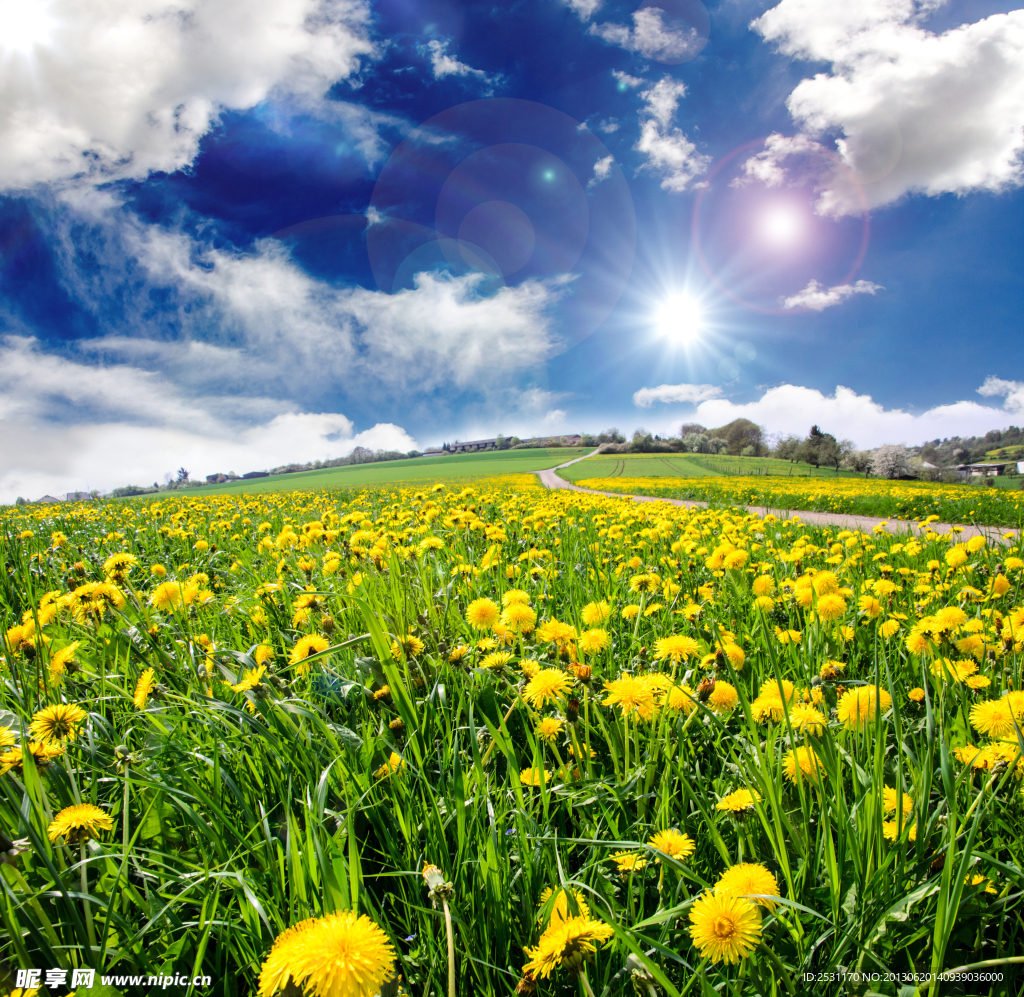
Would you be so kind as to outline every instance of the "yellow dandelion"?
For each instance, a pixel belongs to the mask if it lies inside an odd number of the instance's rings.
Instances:
[[[655,704],[655,694],[650,684],[642,677],[625,674],[616,679],[605,683],[605,690],[609,695],[601,702],[604,706],[620,706],[624,718],[635,714],[645,720],[652,715]]]
[[[616,865],[617,871],[621,874],[625,875],[643,870],[648,863],[647,857],[641,851],[619,851],[611,854],[610,858]]]
[[[560,920],[552,919],[536,947],[526,950],[530,961],[523,967],[523,972],[535,978],[547,979],[556,968],[564,968],[571,971],[578,971],[585,961],[595,953],[597,944],[605,942],[614,935],[614,930],[608,924],[582,916]]]
[[[789,709],[790,722],[794,730],[798,730],[809,734],[820,735],[824,730],[827,721],[825,716],[813,706],[803,703],[796,703]]]
[[[887,712],[892,707],[892,699],[888,691],[872,685],[864,685],[847,690],[840,698],[837,708],[838,719],[850,730],[863,730]]]
[[[655,643],[654,657],[658,660],[663,660],[667,659],[673,662],[685,661],[699,653],[699,645],[695,639],[681,635],[674,635],[664,638],[658,639]]]
[[[383,930],[369,918],[351,911],[342,911],[299,923],[279,935],[261,968],[259,983],[259,997],[270,997],[292,985],[312,997],[373,997],[393,974],[395,953]]]
[[[882,825],[883,829],[883,834],[886,839],[896,842],[900,839],[900,824],[896,821],[884,821]],[[911,842],[916,842],[916,823],[908,825],[904,821],[903,828],[903,832],[907,834],[907,839]]]
[[[502,613],[499,621],[516,634],[528,635],[534,630],[537,617],[536,611],[524,603],[514,602],[508,605]]]
[[[62,809],[48,826],[47,835],[50,841],[55,843],[59,837],[64,837],[68,844],[76,843],[98,835],[100,831],[112,830],[114,820],[101,809],[91,804],[75,804]]]
[[[301,675],[305,675],[311,665],[306,659],[330,647],[328,639],[318,634],[310,634],[300,639],[293,647],[289,657],[289,663],[298,666],[295,671]]]
[[[567,674],[559,669],[547,668],[539,671],[529,680],[523,692],[523,699],[535,708],[539,709],[548,704],[560,701],[571,686],[571,680]]]
[[[401,772],[405,766],[405,760],[396,752],[391,752],[389,757],[374,773],[376,778],[384,778]]]
[[[750,955],[760,942],[761,930],[761,915],[756,905],[750,901],[726,894],[718,895],[709,892],[702,895],[694,904],[689,915],[691,937],[701,956],[714,963],[723,962],[733,964]]]
[[[731,712],[737,705],[739,701],[738,694],[734,686],[721,680],[715,680],[713,688],[708,697],[708,705],[716,714],[723,715]]]
[[[491,628],[499,621],[500,611],[497,605],[489,598],[481,598],[470,602],[466,612],[466,619],[470,626],[478,630],[487,630]]]
[[[900,808],[905,818],[913,811],[914,801],[912,797],[905,793],[899,793],[894,787],[883,786],[883,813],[889,813],[894,812]]]
[[[801,777],[806,777],[814,781],[820,776],[824,776],[824,766],[813,749],[807,746],[798,746],[797,748],[787,751],[783,759],[783,771],[787,778],[794,783]]]
[[[970,724],[979,732],[992,737],[1002,737],[1014,731],[1013,715],[1009,707],[1009,702],[1007,698],[996,700],[984,700],[975,704],[970,711]]]
[[[605,600],[600,602],[592,602],[586,605],[581,612],[581,618],[583,623],[588,627],[599,626],[607,622],[611,615],[611,608]]]
[[[685,859],[695,851],[695,842],[686,834],[674,829],[667,829],[657,833],[649,839],[648,844],[654,849],[672,858]]]
[[[520,784],[533,787],[549,782],[550,774],[547,770],[536,768],[528,768],[522,770],[520,774]]]
[[[137,709],[142,710],[146,708],[147,702],[155,684],[154,680],[155,672],[153,668],[147,668],[140,675],[135,688],[133,696],[133,703]]]
[[[550,717],[544,717],[536,727],[536,733],[539,738],[549,743],[555,741],[564,728],[564,721],[562,718]]]
[[[75,662],[77,651],[82,646],[82,641],[74,641],[50,655],[48,668],[51,683],[58,683],[64,675],[69,664]]]
[[[57,704],[45,708],[35,713],[29,726],[29,731],[33,737],[41,741],[75,740],[80,725],[87,717],[86,711],[76,704]]]
[[[741,863],[731,867],[722,874],[714,888],[715,895],[728,895],[747,898],[770,911],[774,910],[777,904],[774,898],[779,896],[779,887],[775,877],[765,866],[755,863]]]
[[[540,894],[538,906],[543,913],[549,902],[553,900],[548,918],[549,923],[556,920],[565,921],[575,917],[590,918],[590,910],[585,900],[583,892],[579,890],[572,891],[572,898],[576,903],[577,913],[569,911],[569,892],[562,888],[546,887]]]
[[[581,652],[589,655],[596,654],[605,649],[609,644],[610,640],[606,631],[602,629],[590,629],[581,634],[578,641],[578,647]]]
[[[740,813],[753,809],[755,805],[761,798],[759,793],[745,788],[740,788],[722,798],[716,805],[716,810],[734,813]]]
[[[509,652],[493,652],[480,659],[479,666],[486,669],[497,669],[509,663],[512,659],[513,655]]]

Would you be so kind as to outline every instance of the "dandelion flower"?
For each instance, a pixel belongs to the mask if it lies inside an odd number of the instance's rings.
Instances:
[[[513,655],[508,652],[492,652],[481,659],[479,663],[480,667],[487,669],[497,669],[507,664],[512,659]]]
[[[649,683],[641,677],[626,674],[615,680],[605,683],[605,691],[609,694],[601,705],[610,706],[620,705],[624,718],[636,714],[645,720],[653,713],[655,702],[654,691]]]
[[[501,622],[515,633],[525,635],[531,633],[534,629],[537,617],[535,610],[523,603],[514,602],[509,604],[501,615]]]
[[[538,671],[529,681],[523,692],[523,699],[537,710],[550,703],[560,701],[571,686],[571,681],[568,675],[559,669],[549,668]]]
[[[727,682],[716,680],[713,688],[708,698],[708,705],[716,714],[723,715],[731,712],[738,704],[738,694],[734,686]]]
[[[704,893],[694,904],[689,915],[691,937],[702,958],[707,958],[713,963],[721,962],[736,963],[751,954],[760,942],[761,930],[761,916],[756,905],[747,900],[725,894]]]
[[[376,778],[384,778],[401,772],[405,765],[404,759],[397,752],[391,752],[389,757],[374,773]]]
[[[779,897],[779,888],[776,878],[762,865],[755,863],[741,863],[730,867],[721,875],[714,889],[715,895],[728,895],[747,898],[771,911],[778,905],[771,897]]]
[[[970,709],[970,724],[978,731],[991,737],[1001,737],[1011,733],[1014,729],[1013,718],[1007,697],[997,700],[985,700],[977,703]]]
[[[685,859],[695,851],[695,842],[686,834],[673,829],[657,832],[647,843],[654,849],[670,857],[678,859]]]
[[[810,747],[800,746],[785,753],[783,760],[783,769],[787,778],[794,783],[801,777],[807,777],[813,780],[819,775],[824,775],[824,767],[817,755]]]
[[[68,844],[76,843],[97,836],[98,832],[113,829],[113,819],[98,807],[91,804],[75,804],[62,809],[48,826],[47,835],[50,841],[54,843],[63,836]]]
[[[560,920],[552,920],[534,948],[526,950],[530,961],[523,967],[524,973],[543,979],[549,977],[554,970],[560,967],[573,971],[579,970],[585,960],[594,954],[597,943],[603,943],[613,936],[615,930],[605,923],[582,916]]]
[[[500,611],[497,605],[489,598],[481,598],[470,602],[466,612],[466,621],[476,630],[486,630],[492,628],[500,619]]]
[[[562,646],[576,639],[576,632],[575,628],[556,619],[552,619],[537,628],[535,636],[538,641],[544,643],[553,643]]]
[[[373,997],[393,974],[395,953],[383,930],[367,917],[351,911],[343,911],[299,923],[279,935],[261,969],[259,984],[259,997],[269,997],[289,987],[289,980],[311,997]]]
[[[556,920],[565,921],[577,916],[585,918],[590,918],[590,910],[585,900],[583,892],[579,890],[572,891],[572,896],[577,906],[578,914],[573,914],[569,911],[568,892],[562,888],[546,887],[540,894],[538,906],[542,908],[554,897],[554,903],[550,910],[549,923]]]
[[[147,668],[141,674],[137,682],[133,696],[133,703],[137,709],[144,710],[155,683],[154,678],[155,672],[153,668]]]
[[[658,660],[668,659],[674,663],[687,660],[699,653],[699,647],[697,641],[693,638],[681,635],[674,635],[664,638],[658,639],[655,643],[654,657]]]
[[[605,600],[601,602],[592,602],[586,605],[581,612],[581,618],[584,624],[589,627],[598,626],[605,623],[610,617],[611,613],[611,609],[609,605]]]
[[[883,834],[886,839],[896,842],[900,839],[900,827],[898,821],[884,821],[882,825],[883,829]],[[907,832],[907,837],[910,842],[916,842],[916,823],[908,826],[905,822],[902,829]]]
[[[590,629],[581,634],[578,641],[578,646],[580,651],[585,654],[595,654],[605,649],[609,643],[609,638],[607,632],[602,629]]]
[[[831,593],[819,596],[816,607],[818,616],[825,621],[831,622],[838,619],[844,615],[847,609],[847,605],[842,596],[836,593]]]
[[[414,657],[419,654],[424,650],[425,646],[424,642],[414,635],[410,633],[391,642],[392,657],[399,659],[403,657],[408,658]]]
[[[900,626],[898,621],[890,619],[881,624],[878,631],[881,636],[885,639],[889,639],[899,632]]]
[[[520,784],[533,787],[549,782],[550,774],[547,770],[535,768],[528,768],[522,770],[520,774]]]
[[[808,734],[819,735],[823,732],[826,722],[825,716],[818,710],[809,704],[797,703],[790,708],[790,722],[793,728]]]
[[[745,788],[740,788],[722,798],[716,805],[716,810],[737,813],[753,809],[756,802],[760,801],[760,794]]]
[[[529,603],[530,599],[529,594],[523,590],[513,589],[506,592],[502,597],[502,606],[508,607],[514,604],[518,604],[525,605]]]
[[[65,673],[68,664],[74,662],[78,650],[81,646],[82,641],[74,641],[63,648],[51,654],[49,660],[49,673],[51,682],[59,682]]]
[[[553,717],[546,717],[541,720],[536,729],[536,733],[538,737],[547,742],[553,742],[559,735],[563,729],[564,725],[564,719]]]
[[[642,852],[636,851],[619,851],[611,854],[610,859],[615,862],[618,872],[622,874],[626,874],[640,871],[646,867],[648,861],[646,857]]]
[[[41,741],[52,741],[75,740],[80,724],[87,716],[86,711],[76,704],[57,704],[42,709],[34,714],[29,729],[31,735]]]
[[[871,684],[850,689],[842,695],[838,703],[837,714],[840,721],[850,730],[863,730],[892,707],[892,697],[887,691]]]
[[[312,655],[327,649],[330,645],[326,638],[318,634],[310,634],[296,642],[289,656],[289,664],[299,665]]]
[[[906,793],[900,794],[894,787],[883,786],[883,813],[889,813],[894,812],[898,809],[902,809],[902,812],[905,818],[913,811],[914,801],[912,797]],[[899,799],[900,795],[902,802],[900,803]]]

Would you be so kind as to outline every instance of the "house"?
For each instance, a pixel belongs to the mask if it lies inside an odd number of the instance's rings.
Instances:
[[[45,495],[36,501],[36,504],[55,504],[64,501],[63,499],[50,495]]]
[[[422,455],[424,457],[432,457],[443,456],[444,452],[446,452],[439,448],[432,448],[423,452]]]
[[[495,437],[494,439],[489,439],[460,442],[449,444],[449,453],[463,453],[476,452],[490,450],[496,450],[498,441]]]
[[[964,464],[958,465],[957,470],[964,478],[979,477],[999,476],[1014,472],[1023,473],[1024,462],[1008,461],[1009,462]]]
[[[66,493],[66,501],[72,502],[77,501],[87,501],[91,499],[91,496],[89,492],[78,491],[74,492]]]

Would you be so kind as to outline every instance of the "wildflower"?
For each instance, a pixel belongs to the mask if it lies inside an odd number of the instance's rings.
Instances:
[[[649,683],[641,677],[623,674],[618,679],[605,683],[605,690],[609,696],[601,704],[607,706],[620,706],[624,718],[636,714],[642,719],[650,718],[655,704],[654,692]]]
[[[831,622],[843,616],[847,609],[847,604],[840,594],[833,593],[819,596],[816,608],[818,616],[823,620]]]
[[[133,696],[133,703],[137,709],[144,710],[154,686],[154,677],[155,673],[153,668],[147,668],[141,674],[137,682]]]
[[[755,596],[760,597],[769,597],[775,591],[775,584],[773,578],[765,575],[761,575],[752,582],[752,591]]]
[[[522,769],[520,776],[520,782],[522,785],[534,787],[548,782],[550,778],[550,773],[544,769],[532,768]]]
[[[639,613],[640,609],[639,605],[631,604],[623,607],[621,614],[622,618],[628,621],[633,620]]]
[[[607,632],[602,629],[590,629],[581,634],[578,641],[578,646],[580,651],[585,654],[595,654],[605,649],[609,643],[609,638]]]
[[[702,958],[707,958],[713,963],[721,962],[736,963],[751,954],[760,942],[761,928],[761,916],[756,905],[750,901],[726,894],[718,895],[709,892],[702,895],[694,904],[689,915],[691,937]]]
[[[174,610],[184,605],[192,604],[198,592],[198,586],[172,580],[161,583],[152,593],[150,597],[150,602],[156,609],[161,611]]]
[[[482,658],[479,663],[480,667],[488,669],[497,669],[507,664],[512,659],[513,655],[508,652],[493,652]]]
[[[576,632],[575,628],[556,619],[552,619],[537,629],[535,636],[538,641],[544,643],[552,643],[562,646],[576,639]]]
[[[794,783],[801,777],[807,777],[813,780],[824,775],[824,766],[813,749],[807,746],[800,746],[785,753],[783,760],[783,770],[787,778]]]
[[[537,946],[526,951],[530,961],[523,967],[524,975],[543,979],[549,977],[554,970],[560,967],[574,971],[579,971],[587,959],[595,953],[597,943],[603,943],[613,936],[614,930],[611,926],[585,916],[579,916],[562,920],[552,919],[548,927],[541,936]]]
[[[884,821],[882,825],[883,829],[883,834],[886,839],[896,842],[900,837],[900,828],[897,821]],[[907,837],[910,842],[916,842],[916,823],[909,825],[909,828],[904,822],[903,829],[907,833]]]
[[[756,802],[760,802],[760,794],[745,788],[740,788],[722,798],[716,805],[717,810],[735,813],[740,813],[753,809]]]
[[[924,700],[926,695],[924,689],[919,687],[915,687],[908,692],[908,698],[915,703],[920,703]]]
[[[713,688],[708,698],[708,705],[716,714],[724,715],[732,711],[738,703],[738,695],[736,689],[730,683],[715,679]]]
[[[78,843],[97,836],[98,832],[113,829],[113,819],[98,807],[91,804],[75,804],[62,809],[48,826],[47,833],[49,840],[54,844],[62,835],[68,844]]]
[[[261,665],[270,660],[274,657],[274,650],[270,645],[264,644],[260,644],[255,649],[252,656],[257,665]]]
[[[293,647],[289,657],[289,663],[298,666],[295,671],[302,676],[308,672],[310,664],[306,659],[331,647],[328,639],[318,634],[310,634],[300,639]]]
[[[410,658],[419,654],[424,650],[425,646],[424,642],[414,635],[410,633],[391,642],[392,657],[399,659],[403,657]]]
[[[560,701],[571,686],[571,681],[566,673],[559,669],[549,668],[538,671],[528,682],[523,692],[523,699],[535,708],[540,709],[548,703]]]
[[[492,628],[499,621],[500,613],[498,606],[489,598],[479,598],[470,603],[466,612],[466,621],[476,630],[486,630]]]
[[[238,683],[230,686],[235,693],[242,693],[256,689],[260,684],[263,676],[267,669],[265,665],[261,665],[254,669],[246,670]]]
[[[449,663],[459,663],[471,649],[466,645],[460,645],[456,647],[449,653],[448,658]]]
[[[670,857],[678,859],[685,859],[695,851],[695,842],[686,834],[673,829],[657,832],[647,843],[654,849]]]
[[[827,721],[824,715],[818,710],[812,706],[804,703],[796,703],[790,710],[790,722],[794,730],[798,730],[809,734],[820,735],[823,731]]]
[[[609,605],[605,600],[601,602],[592,602],[586,605],[581,612],[581,618],[583,623],[589,627],[596,626],[603,624],[610,618],[611,613],[611,609]]]
[[[550,717],[546,717],[541,720],[536,729],[538,737],[547,742],[553,742],[561,732],[564,726],[564,720],[560,718]]]
[[[392,751],[389,757],[374,773],[376,778],[384,778],[401,772],[405,765],[404,759],[397,753]]]
[[[885,690],[871,684],[850,689],[842,695],[838,703],[837,714],[840,721],[850,730],[862,730],[890,709],[892,704],[891,695]]]
[[[577,916],[585,918],[590,918],[590,910],[585,900],[583,892],[579,890],[572,890],[572,897],[575,901],[578,913],[574,914],[569,911],[568,891],[563,888],[546,887],[540,894],[538,906],[542,908],[554,897],[554,902],[550,910],[549,923],[556,920],[564,921]]]
[[[897,620],[890,619],[881,624],[878,629],[879,634],[885,639],[889,639],[899,632],[900,626]]]
[[[501,615],[501,622],[508,627],[515,633],[526,635],[533,631],[537,617],[536,612],[526,604],[514,602],[507,606]]]
[[[114,581],[122,582],[133,567],[138,565],[138,559],[134,555],[126,553],[116,553],[104,560],[103,569],[106,576]]]
[[[506,592],[502,597],[502,606],[508,607],[514,604],[521,604],[525,605],[529,603],[530,599],[529,594],[523,590],[513,589]]]
[[[0,748],[5,748],[15,744],[16,740],[15,736],[10,727],[4,726],[0,728]]]
[[[86,711],[76,704],[57,704],[42,709],[34,714],[28,729],[32,736],[42,741],[52,741],[75,740],[80,724],[87,716]]]
[[[862,595],[858,601],[858,610],[870,619],[874,619],[881,614],[883,608],[878,599],[870,595]]]
[[[721,875],[714,889],[715,895],[729,895],[747,898],[771,911],[778,905],[771,897],[779,897],[779,888],[775,877],[762,865],[755,863],[741,863],[730,867]]]
[[[685,660],[699,653],[699,647],[697,641],[693,638],[681,635],[675,635],[659,639],[655,643],[654,657],[658,660],[668,659],[675,663],[681,660]]]
[[[621,874],[626,874],[640,871],[646,867],[648,861],[644,854],[638,851],[619,851],[611,854],[610,859],[616,863],[617,871]]]
[[[652,592],[656,591],[660,583],[660,579],[658,575],[654,573],[647,573],[634,576],[630,579],[629,588],[630,592],[638,593]]]
[[[688,715],[693,713],[697,708],[697,702],[694,696],[694,690],[687,685],[683,685],[682,687],[674,686],[668,690],[666,701],[669,708],[676,711],[681,710],[685,711]]]
[[[64,675],[68,665],[74,662],[76,654],[82,643],[81,641],[74,641],[50,655],[48,668],[51,683],[58,683]]]
[[[976,730],[991,737],[1002,737],[1014,731],[1013,717],[1007,697],[997,700],[985,700],[977,703],[970,709],[970,725]]]
[[[883,813],[889,813],[894,812],[898,809],[902,809],[903,816],[906,817],[913,811],[914,801],[912,797],[905,793],[900,793],[894,788],[887,786],[883,786]]]
[[[312,997],[373,997],[393,974],[395,953],[383,930],[366,916],[350,911],[341,911],[301,922],[280,934],[261,968],[258,997],[270,997],[292,985]]]

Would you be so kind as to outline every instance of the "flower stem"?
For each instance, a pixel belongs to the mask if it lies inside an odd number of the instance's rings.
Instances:
[[[448,997],[455,997],[456,992],[455,983],[455,959],[452,921],[449,907],[447,901],[442,901],[445,917],[447,937],[448,965]]]
[[[90,950],[90,963],[92,958],[92,951],[96,945],[95,934],[91,914],[91,910],[87,899],[88,889],[88,884],[86,860],[86,844],[84,840],[80,844],[80,877],[82,896],[82,907]]]
[[[581,970],[578,977],[580,982],[587,997],[595,997],[594,993],[587,978],[585,971]]]

